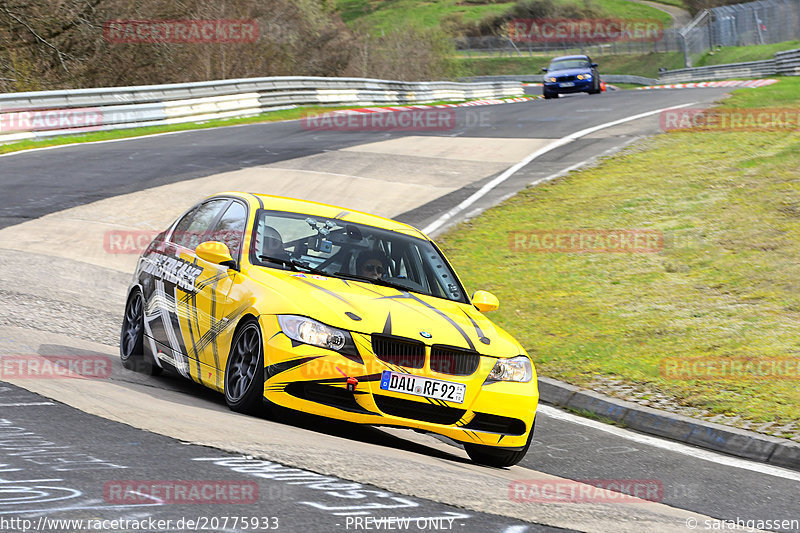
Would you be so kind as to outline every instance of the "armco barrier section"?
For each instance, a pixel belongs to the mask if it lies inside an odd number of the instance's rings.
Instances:
[[[789,75],[800,75],[800,48],[788,51],[778,52],[774,54],[776,69],[776,74]]]
[[[501,81],[515,81],[524,82],[543,83],[544,74],[532,74],[530,75],[512,75],[480,76],[463,78],[459,81],[470,82]],[[610,74],[605,74],[601,73],[600,76],[602,80],[608,83],[623,83],[643,85],[652,85],[656,83],[656,79],[632,75]]]
[[[508,80],[467,83],[445,82],[407,82],[358,78],[284,77],[270,77],[162,85],[0,94],[0,143],[91,131],[108,130],[203,121],[225,118],[251,116],[267,111],[301,105],[355,105],[359,106],[417,104],[446,100],[488,99],[523,96],[524,92],[520,82]]]
[[[774,59],[767,60],[708,66],[680,69],[663,72],[658,79],[659,83],[677,83],[694,81],[723,80],[734,78],[749,78],[773,76],[777,73]]]
[[[758,61],[708,66],[680,69],[663,72],[659,78],[659,83],[665,84],[697,81],[723,80],[734,78],[754,78],[778,75],[800,75],[800,49],[774,53],[774,59]]]

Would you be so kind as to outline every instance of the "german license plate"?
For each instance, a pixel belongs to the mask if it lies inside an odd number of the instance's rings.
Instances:
[[[575,85],[574,82],[563,82],[558,85],[561,87],[572,87]]]
[[[426,397],[460,404],[463,403],[467,385],[459,383],[455,383],[407,374],[390,371],[383,371],[380,386],[382,390],[397,392]]]

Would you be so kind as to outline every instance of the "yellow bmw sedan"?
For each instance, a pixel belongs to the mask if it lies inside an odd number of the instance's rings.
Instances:
[[[229,192],[211,196],[193,207],[153,240],[140,258],[128,294],[120,340],[121,359],[126,368],[143,368],[155,374],[166,368],[225,394],[227,404],[235,411],[254,412],[275,404],[291,409],[357,423],[411,428],[443,435],[462,443],[474,462],[499,467],[515,465],[524,457],[532,438],[538,398],[537,377],[531,360],[518,342],[482,314],[499,307],[495,296],[480,290],[470,296],[437,246],[418,229],[389,219],[324,204],[257,194]]]

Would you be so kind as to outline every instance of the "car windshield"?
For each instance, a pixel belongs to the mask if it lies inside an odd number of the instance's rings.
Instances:
[[[430,241],[397,232],[345,221],[304,214],[261,210],[256,218],[250,258],[256,265],[309,272],[326,276],[359,280],[459,302],[466,302],[464,291],[447,261]]]
[[[577,59],[570,59],[558,60],[551,62],[548,71],[554,71],[571,69],[586,68],[590,68],[590,62],[585,59],[575,58]]]

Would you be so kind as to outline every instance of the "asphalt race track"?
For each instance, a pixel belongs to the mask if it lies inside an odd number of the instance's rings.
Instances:
[[[0,383],[0,531],[80,530],[78,525],[59,525],[44,519],[172,520],[147,529],[130,526],[104,530],[225,531],[277,530],[294,532],[383,530],[485,532],[586,531],[681,531],[722,529],[716,520],[800,519],[798,500],[800,473],[722,455],[591,421],[545,406],[539,410],[532,448],[520,465],[503,470],[474,466],[459,446],[412,431],[361,427],[283,411],[271,419],[242,416],[228,411],[222,396],[168,374],[156,378],[123,370],[116,349],[126,288],[137,255],[109,249],[102,236],[112,229],[153,230],[164,226],[203,196],[216,191],[239,188],[316,200],[374,212],[425,228],[526,157],[573,133],[674,106],[704,107],[724,95],[724,88],[648,91],[620,91],[457,110],[455,127],[438,131],[394,133],[313,131],[298,121],[230,127],[36,151],[0,156],[0,297],[0,355],[93,355],[110,366],[105,380],[9,380]],[[657,113],[599,129],[547,151],[460,210],[443,226],[473,215],[530,184],[624,147],[660,130]],[[605,480],[659,487],[652,501],[619,501],[607,494],[596,501],[564,503],[519,500],[513,491],[517,480],[562,484],[569,480]],[[241,485],[252,498],[208,505],[150,498],[128,501],[115,498],[113,489],[147,481]]]

